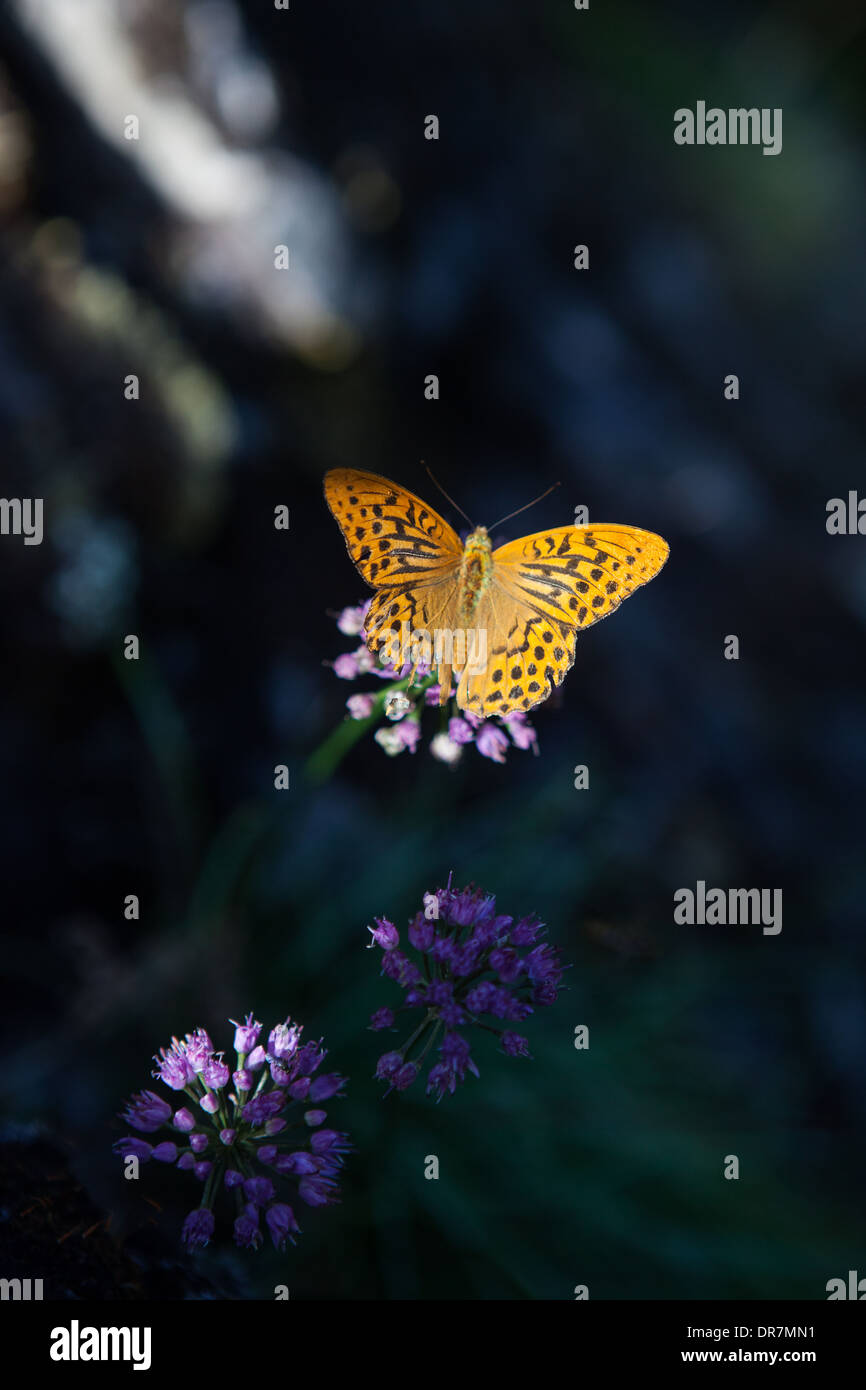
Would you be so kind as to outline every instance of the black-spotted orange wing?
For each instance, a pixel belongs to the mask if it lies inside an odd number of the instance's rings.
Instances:
[[[645,530],[613,524],[555,528],[512,541],[492,552],[492,578],[475,620],[487,629],[488,665],[482,674],[464,671],[457,689],[457,704],[483,717],[529,709],[547,698],[573,664],[577,634],[616,609],[625,597],[657,575],[668,558],[669,546],[660,536]]]
[[[453,629],[456,619],[458,584],[463,548],[459,536],[441,516],[413,493],[383,477],[355,469],[334,469],[326,475],[324,485],[326,501],[342,532],[351,557],[363,579],[377,591],[365,622],[369,650],[377,651],[383,631],[407,623],[411,630]]]

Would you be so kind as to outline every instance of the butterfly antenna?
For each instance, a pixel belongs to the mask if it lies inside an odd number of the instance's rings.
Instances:
[[[474,529],[475,525],[463,510],[453,500],[445,491],[439,483],[428,466],[424,465],[426,471],[435,485],[452,507],[461,514]]]
[[[538,497],[510,514],[502,518],[491,526],[484,528],[489,531],[520,514],[543,499],[561,485],[560,482],[554,484]]]

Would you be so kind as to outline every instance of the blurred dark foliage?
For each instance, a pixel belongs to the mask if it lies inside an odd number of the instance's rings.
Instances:
[[[71,4],[40,29],[31,0],[15,0],[0,15],[0,394],[5,496],[44,496],[47,536],[39,548],[1,537],[5,1108],[60,1153],[92,1221],[112,1217],[102,1276],[80,1276],[75,1296],[125,1297],[134,1253],[141,1297],[269,1296],[275,1282],[312,1298],[569,1298],[579,1282],[595,1297],[810,1298],[863,1258],[864,862],[866,539],[827,536],[826,500],[862,486],[866,333],[863,16],[859,5],[596,6],[579,15],[563,0],[348,6],[108,0],[64,38]],[[581,641],[571,676],[536,718],[541,751],[496,767],[473,752],[450,770],[421,753],[388,760],[369,739],[320,787],[304,778],[305,759],[343,716],[347,687],[322,663],[347,646],[327,613],[365,596],[320,494],[326,468],[350,464],[393,476],[437,504],[422,458],[471,516],[489,522],[559,479],[564,486],[501,535],[569,523],[574,509],[660,531],[672,545],[664,575]],[[151,1168],[127,1185],[110,1150],[120,1100],[149,1081],[150,1055],[172,1035],[252,1010],[269,1024],[291,1012],[354,1080],[331,1117],[356,1139],[341,1208],[308,1214],[300,1246],[284,1257],[212,1251],[164,1275],[195,1182]],[[531,1023],[533,1062],[478,1055],[482,1076],[437,1108],[418,1094],[382,1102],[371,1076],[379,1042],[364,1025],[387,994],[362,946],[374,913],[403,922],[450,870],[498,893],[503,912],[539,912],[573,964],[568,995]],[[697,101],[784,108],[784,153],[674,147],[672,111]],[[696,882],[784,889],[784,929],[674,926],[671,894]],[[16,1269],[28,1263],[21,1214],[49,1192],[53,1159],[8,1151],[0,1233],[13,1230]],[[84,1212],[59,1254],[34,1225],[31,1273],[64,1298]],[[293,249],[287,280],[273,270],[273,246]],[[124,634],[140,635],[141,660],[123,661]],[[291,791],[273,791],[275,764],[290,766]],[[740,1156],[740,1182],[722,1179],[724,1155]],[[273,507],[291,507],[291,531],[273,530]],[[139,112],[140,140],[123,140],[122,119]],[[572,269],[575,244],[589,244],[590,271]],[[128,893],[141,895],[141,921],[123,920]],[[573,790],[574,765],[590,766],[590,791]],[[441,377],[441,401],[423,399],[426,374]],[[590,1025],[589,1052],[571,1046],[576,1024]],[[424,1155],[436,1153],[443,1177],[424,1181]],[[439,142],[422,139],[428,112],[441,119]],[[740,661],[722,659],[728,633],[740,636]],[[741,400],[722,397],[729,372],[740,376]],[[140,376],[141,399],[124,399],[129,373]]]

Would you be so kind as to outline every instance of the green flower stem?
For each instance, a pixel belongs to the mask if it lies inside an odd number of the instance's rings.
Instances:
[[[399,1050],[400,1054],[406,1060],[408,1052],[430,1022],[436,1018],[434,1010],[429,1009],[425,1017],[407,1041]]]
[[[304,767],[304,775],[312,785],[321,785],[329,778],[356,743],[379,723],[382,717],[386,699],[391,693],[408,690],[411,677],[407,676],[384,687],[374,697],[374,707],[370,716],[359,720],[348,718],[338,725],[310,757]],[[436,681],[433,674],[416,682],[412,689],[422,694]]]
[[[212,1210],[215,1193],[217,1184],[221,1170],[221,1166],[218,1162],[214,1162],[206,1181],[205,1188],[202,1199],[201,1206]]]
[[[443,1025],[441,1019],[437,1019],[435,1026],[431,1031],[428,1039],[420,1056],[413,1060],[419,1071],[432,1047]]]
[[[501,1038],[504,1030],[484,1023],[473,1017],[473,1023],[478,1027],[492,1033],[496,1036]]]

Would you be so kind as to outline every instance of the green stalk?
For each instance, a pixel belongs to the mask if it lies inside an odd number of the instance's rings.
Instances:
[[[347,718],[337,726],[311,755],[304,767],[304,774],[310,784],[320,785],[328,779],[355,745],[381,721],[387,697],[393,692],[409,690],[411,676],[407,676],[386,686],[375,695],[373,712],[366,718],[358,720]],[[422,694],[435,682],[436,677],[432,674],[415,684],[412,688]]]

